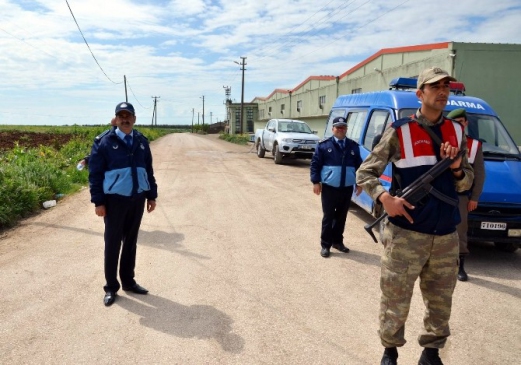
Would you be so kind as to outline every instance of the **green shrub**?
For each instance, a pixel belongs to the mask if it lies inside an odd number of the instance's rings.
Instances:
[[[6,127],[0,126],[0,130],[25,130],[46,133],[65,133],[72,134],[73,138],[66,144],[59,146],[41,146],[37,148],[25,148],[17,145],[12,150],[0,153],[0,229],[12,226],[19,220],[41,209],[43,201],[55,199],[58,194],[71,194],[88,184],[88,173],[87,168],[79,172],[76,168],[77,163],[90,153],[94,138],[111,127],[103,124],[103,126],[88,127],[76,126],[52,127],[31,126],[27,127]],[[137,129],[151,141],[170,133],[181,131],[181,129],[161,128],[153,128],[137,126]]]
[[[219,138],[227,141],[233,143],[243,145],[247,145],[250,139],[249,135],[233,135],[223,133],[219,135]]]

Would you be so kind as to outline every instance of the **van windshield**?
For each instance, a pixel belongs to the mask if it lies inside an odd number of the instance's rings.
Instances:
[[[465,132],[472,138],[481,140],[482,142],[484,156],[513,157],[518,158],[520,157],[520,153],[516,145],[498,118],[494,116],[481,114],[473,114],[467,113],[469,124]],[[406,117],[415,113],[417,109],[403,109],[398,112],[400,118]],[[444,115],[449,114],[445,110]]]

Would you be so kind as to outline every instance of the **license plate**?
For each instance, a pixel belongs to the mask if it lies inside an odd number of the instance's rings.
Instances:
[[[313,146],[311,145],[300,145],[299,147],[300,149],[309,150],[313,149]]]
[[[506,230],[507,226],[507,224],[506,223],[490,222],[482,222],[481,225],[481,229],[492,230]]]

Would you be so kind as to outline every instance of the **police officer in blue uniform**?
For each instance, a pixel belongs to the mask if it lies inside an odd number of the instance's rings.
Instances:
[[[346,137],[347,127],[346,118],[338,117],[333,120],[332,127],[333,136],[319,142],[311,162],[310,175],[314,193],[321,196],[323,215],[321,237],[321,257],[329,257],[331,247],[345,253],[350,252],[343,242],[343,235],[349,207],[355,184],[355,173],[362,162],[358,144],[352,140]],[[356,194],[359,195],[362,191],[361,187],[356,186]]]
[[[117,292],[122,285],[123,290],[145,295],[149,292],[134,280],[134,273],[138,233],[145,207],[149,213],[156,208],[157,188],[152,165],[152,156],[148,141],[142,134],[133,129],[136,119],[134,108],[130,103],[123,102],[118,104],[115,109],[116,119],[116,128],[112,129],[93,144],[89,164],[89,178],[91,198],[91,202],[95,204],[95,214],[104,218],[105,228],[104,236],[105,244],[104,267],[106,280],[104,302],[106,306],[112,305],[116,299]],[[117,278],[118,270],[118,260],[121,286]]]

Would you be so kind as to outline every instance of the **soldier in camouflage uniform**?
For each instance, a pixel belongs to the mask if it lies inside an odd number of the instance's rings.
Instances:
[[[466,154],[459,158],[455,158],[460,149],[467,149],[462,127],[455,122],[443,117],[442,113],[449,97],[449,80],[456,80],[439,68],[431,68],[423,71],[419,76],[416,94],[422,103],[415,116],[399,120],[386,130],[381,140],[357,171],[356,181],[377,203],[381,203],[388,214],[383,235],[384,252],[381,261],[381,296],[379,336],[385,349],[381,365],[396,365],[398,356],[397,348],[405,345],[404,330],[416,279],[420,277],[420,287],[425,305],[424,328],[418,339],[420,346],[424,347],[419,363],[421,365],[442,364],[438,350],[443,347],[450,333],[449,324],[453,292],[455,287],[458,267],[458,238],[456,227],[460,220],[457,204],[457,191],[469,190],[473,179],[473,171],[468,162]],[[379,178],[389,162],[393,164],[392,190],[404,189],[442,158],[454,158],[450,168],[432,182],[432,186],[446,198],[442,200],[429,194],[414,206],[405,200],[389,193],[380,185]],[[429,128],[438,136],[442,143],[438,145],[422,126]]]

